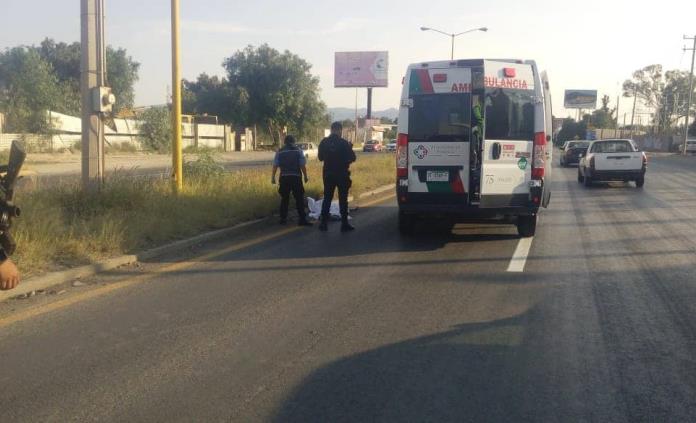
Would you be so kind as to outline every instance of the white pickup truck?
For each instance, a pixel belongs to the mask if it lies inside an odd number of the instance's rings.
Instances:
[[[639,188],[644,186],[647,164],[647,157],[644,152],[639,151],[632,140],[624,139],[609,139],[594,141],[590,144],[586,153],[580,160],[578,168],[578,182],[590,187],[593,182],[608,181],[634,181]]]

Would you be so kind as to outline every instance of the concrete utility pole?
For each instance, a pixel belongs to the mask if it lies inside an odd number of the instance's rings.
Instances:
[[[693,40],[693,47],[689,49],[685,48],[684,47],[684,51],[691,51],[692,53],[691,69],[690,71],[689,88],[685,124],[685,128],[683,142],[683,154],[686,155],[687,153],[687,143],[689,128],[689,121],[692,103],[693,91],[694,63],[694,59],[696,55],[696,35],[693,37],[682,37],[686,40]]]
[[[172,110],[173,140],[172,144],[173,160],[173,180],[174,188],[177,193],[183,189],[183,170],[182,147],[182,110],[181,87],[180,52],[180,26],[179,21],[180,11],[179,0],[171,0],[172,51]]]
[[[101,105],[95,103],[95,91],[105,85],[105,73],[106,67],[104,33],[104,0],[81,0],[81,98],[82,120],[82,182],[84,187],[92,192],[98,190],[104,178],[104,123],[99,110]],[[101,97],[97,97],[97,101],[101,101]]]
[[[634,132],[635,114],[637,99],[637,91],[635,85],[634,87],[634,91],[633,95],[634,99],[632,111],[631,124],[631,129],[630,131],[632,139]]]

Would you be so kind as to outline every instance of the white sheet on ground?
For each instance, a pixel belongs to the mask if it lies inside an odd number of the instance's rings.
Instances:
[[[308,208],[309,210],[308,216],[312,219],[318,220],[321,215],[321,210],[324,199],[316,200],[310,197],[307,197]],[[331,204],[330,211],[330,218],[333,220],[341,220],[340,209],[338,201],[334,200]],[[350,215],[348,219],[352,219]]]

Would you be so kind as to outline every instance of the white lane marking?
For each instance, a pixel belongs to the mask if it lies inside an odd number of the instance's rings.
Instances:
[[[524,272],[524,270],[529,253],[534,239],[534,237],[529,237],[527,238],[521,238],[518,243],[517,247],[510,262],[507,272],[512,272],[519,273]]]

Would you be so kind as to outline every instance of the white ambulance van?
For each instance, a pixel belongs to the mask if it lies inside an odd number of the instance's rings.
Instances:
[[[551,194],[548,181],[552,161],[551,154],[552,114],[549,87],[545,73],[540,73],[534,61],[477,59],[410,64],[404,79],[398,125],[397,154],[397,193],[399,209],[399,228],[402,233],[411,234],[418,220],[452,216],[458,221],[486,219],[516,224],[521,237],[535,235],[538,211],[549,204]]]

